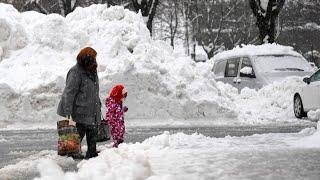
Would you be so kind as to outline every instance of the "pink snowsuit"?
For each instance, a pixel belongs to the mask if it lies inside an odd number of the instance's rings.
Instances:
[[[124,121],[124,108],[122,107],[122,103],[120,103],[116,102],[114,98],[110,97],[109,96],[106,100],[106,104],[107,110],[106,115],[106,119],[109,125],[111,131],[111,135],[114,142],[113,148],[114,147],[118,147],[118,145],[124,141],[125,128]]]

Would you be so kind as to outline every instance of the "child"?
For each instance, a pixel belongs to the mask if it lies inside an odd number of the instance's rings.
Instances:
[[[128,111],[128,109],[125,105],[123,108],[123,102],[127,95],[127,93],[123,85],[117,85],[115,86],[114,86],[109,96],[106,100],[106,111],[107,109],[106,115],[106,119],[110,127],[112,139],[113,139],[114,143],[113,147],[118,147],[119,144],[123,142],[125,130],[124,119],[124,113]]]

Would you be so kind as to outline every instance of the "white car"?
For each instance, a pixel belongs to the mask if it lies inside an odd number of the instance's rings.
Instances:
[[[290,76],[298,76],[302,77],[310,75],[314,72],[312,67],[309,64],[305,58],[298,54],[263,54],[253,55],[247,54],[235,55],[227,57],[220,58],[215,60],[214,65],[212,70],[215,75],[215,80],[224,82],[232,85],[240,90],[246,87],[254,89],[258,89],[275,81],[280,81]]]
[[[307,112],[311,110],[315,110],[320,109],[320,70],[316,71],[311,77],[307,77],[302,80],[306,83],[299,91],[300,92],[296,92],[294,96],[294,113],[297,118],[307,117]]]

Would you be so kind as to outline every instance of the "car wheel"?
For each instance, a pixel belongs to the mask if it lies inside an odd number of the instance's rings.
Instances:
[[[295,95],[294,98],[294,113],[297,118],[307,117],[305,116],[308,115],[304,111],[302,100],[300,96],[301,95]]]

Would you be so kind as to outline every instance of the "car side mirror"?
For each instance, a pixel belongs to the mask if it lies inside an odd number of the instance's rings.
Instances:
[[[303,77],[303,81],[308,84],[310,84],[311,80],[309,77],[305,77],[304,79]]]
[[[253,75],[253,71],[252,67],[245,66],[247,67],[243,67],[240,71],[240,77],[244,77],[255,78],[255,75]]]

